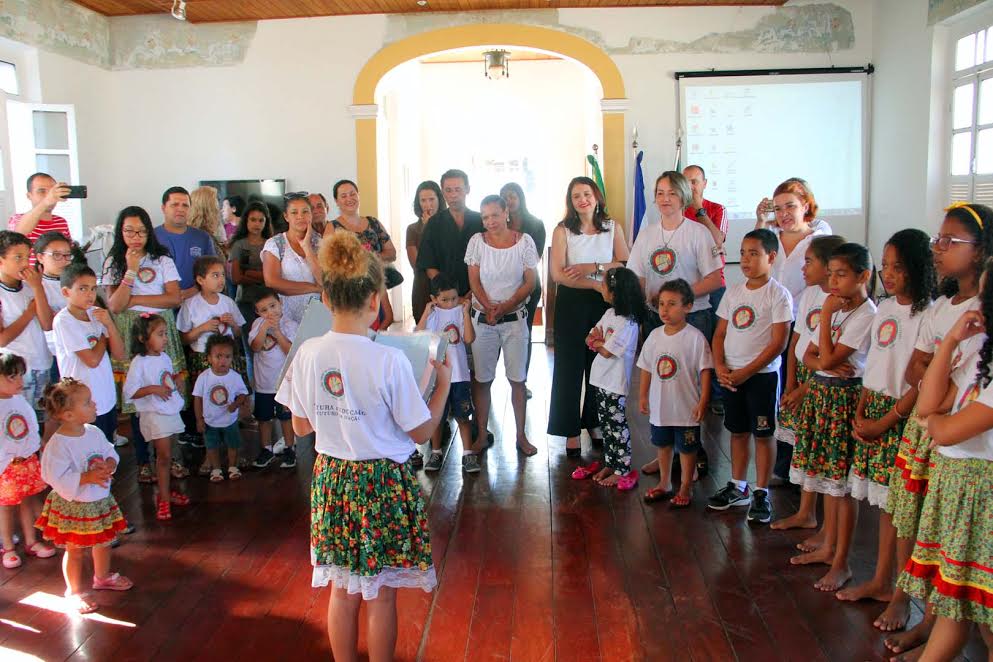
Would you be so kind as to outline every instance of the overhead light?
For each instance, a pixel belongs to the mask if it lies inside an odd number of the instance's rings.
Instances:
[[[509,78],[509,52],[505,50],[491,50],[483,53],[484,57],[484,73],[487,78],[495,80],[503,78]]]
[[[419,6],[423,7],[427,5],[428,4],[428,0],[417,0],[416,4]]]
[[[186,0],[174,0],[171,13],[173,17],[179,20],[184,21],[186,20]]]

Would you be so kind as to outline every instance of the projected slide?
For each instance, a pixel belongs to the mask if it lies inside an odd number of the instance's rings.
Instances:
[[[756,205],[764,197],[771,197],[775,185],[790,177],[802,177],[810,183],[822,211],[818,214],[856,237],[856,228],[864,228],[863,193],[863,81],[826,76],[820,81],[784,82],[777,76],[759,80],[736,78],[681,80],[684,164],[700,164],[705,168],[708,180],[707,198],[726,205],[732,224],[730,244],[751,228]]]

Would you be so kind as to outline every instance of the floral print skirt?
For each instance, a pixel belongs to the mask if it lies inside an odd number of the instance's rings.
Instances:
[[[936,615],[960,621],[966,620],[993,627],[993,463],[987,460],[951,458],[936,454],[936,465],[933,469],[921,516],[917,540],[910,560],[899,578],[898,586],[913,596],[926,601]]]
[[[884,508],[891,516],[899,538],[916,539],[924,496],[928,488],[928,479],[931,464],[929,444],[931,439],[918,420],[915,409],[905,425],[895,460],[887,500]]]
[[[797,424],[797,419],[803,403],[801,402],[791,410],[780,409],[777,419],[776,429],[774,435],[776,440],[795,446],[796,442],[795,427]],[[802,364],[798,363],[796,370],[797,384],[800,385],[806,382],[810,377],[810,372],[808,368]]]
[[[880,438],[866,442],[855,440],[854,454],[849,477],[849,486],[852,496],[859,500],[868,500],[870,505],[882,507],[887,502],[891,479],[894,472],[894,464],[901,442],[905,421],[901,420],[894,426],[888,429]],[[897,399],[872,390],[867,390],[864,411],[866,419],[878,420],[887,414],[896,404]]]
[[[53,489],[47,497],[40,515],[34,526],[40,530],[43,538],[61,549],[68,546],[79,547],[92,547],[109,545],[128,526],[114,497],[110,495],[93,502],[82,502],[66,500]]]
[[[419,588],[430,593],[437,584],[431,553],[430,537],[425,506],[415,474],[408,463],[399,464],[387,459],[351,461],[318,454],[314,465],[311,492],[311,560],[314,567],[312,585],[318,587],[332,585],[349,593],[361,593],[365,600],[375,600],[381,587]]]
[[[49,487],[42,479],[40,471],[40,462],[36,453],[26,458],[14,458],[0,475],[0,506],[16,506],[29,497],[39,494]]]
[[[809,388],[795,420],[796,444],[790,471],[790,481],[805,490],[842,498],[848,494],[848,476],[854,452],[854,439],[852,435],[852,425],[861,391],[861,380],[827,377],[815,374],[809,381]]]

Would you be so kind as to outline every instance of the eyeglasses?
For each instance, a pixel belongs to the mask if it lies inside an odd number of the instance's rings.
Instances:
[[[929,243],[932,250],[947,251],[954,244],[978,245],[979,242],[971,240],[962,239],[948,235],[938,235],[930,238]]]
[[[58,262],[62,262],[69,261],[72,257],[72,253],[52,252],[46,252],[48,251],[42,253],[42,254],[50,257]]]
[[[123,236],[128,238],[143,237],[148,236],[148,232],[144,229],[137,230],[126,228],[122,230]]]
[[[283,197],[285,201],[300,199],[304,199],[309,196],[309,192],[305,191],[300,191],[294,192],[285,193]]]

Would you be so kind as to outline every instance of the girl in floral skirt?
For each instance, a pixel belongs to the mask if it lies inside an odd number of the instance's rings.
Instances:
[[[906,377],[908,384],[918,384],[944,337],[963,313],[979,306],[978,296],[983,263],[993,252],[993,210],[983,205],[959,203],[948,208],[938,234],[930,240],[936,273],[941,279],[939,290],[941,295],[923,318]],[[897,469],[892,475],[886,509],[891,515],[897,533],[898,567],[905,565],[917,536],[917,529],[928,484],[931,461],[931,440],[914,412],[906,424],[895,464]],[[934,621],[933,615],[926,609],[924,619],[914,628],[887,638],[884,643],[893,653],[900,653],[920,646],[926,642]],[[876,622],[876,626],[886,631],[901,629],[907,620],[884,613]],[[953,369],[958,367],[963,356],[975,352],[981,341],[971,337],[953,356]]]
[[[449,392],[450,370],[447,364],[436,364],[437,384],[426,406],[420,393],[409,361],[401,351],[372,343],[366,332],[380,310],[380,297],[385,293],[383,267],[376,254],[365,251],[354,234],[338,232],[322,240],[319,257],[324,276],[322,300],[334,312],[331,332],[303,343],[289,366],[276,399],[290,408],[294,430],[299,437],[316,432],[311,501],[311,555],[314,587],[334,585],[328,608],[328,631],[334,659],[355,659],[360,604],[366,601],[370,659],[391,659],[396,637],[396,587],[415,587],[430,592],[436,585],[424,502],[415,473],[407,461],[417,444],[428,441],[439,423]]]
[[[905,229],[894,234],[884,247],[881,278],[889,297],[879,304],[873,325],[862,390],[854,422],[855,450],[849,477],[851,497],[882,508],[887,502],[891,478],[905,423],[917,400],[917,387],[906,382],[905,375],[924,315],[931,305],[936,289],[936,279],[927,234],[917,229]],[[902,591],[893,592],[896,533],[890,513],[880,511],[877,562],[874,575],[868,582],[840,591],[837,598],[848,602],[869,599],[892,602],[891,608],[879,618],[906,620],[910,601]],[[910,550],[901,560],[905,564]]]
[[[865,246],[847,242],[834,250],[829,261],[829,295],[822,304],[817,346],[809,345],[804,356],[804,363],[813,373],[798,418],[797,441],[789,478],[807,491],[824,494],[824,543],[819,548],[792,558],[792,564],[829,563],[831,570],[813,585],[821,591],[836,591],[851,577],[848,554],[854,529],[856,510],[848,499],[848,474],[853,452],[852,426],[861,390],[861,380],[870,343],[870,332],[876,308],[869,296],[874,276],[871,256]]]
[[[119,456],[102,431],[92,424],[96,419],[96,408],[89,387],[70,377],[46,388],[45,405],[48,416],[59,421],[59,426],[42,453],[42,478],[53,487],[44,504],[42,512],[35,524],[45,539],[66,550],[63,571],[67,587],[66,595],[80,613],[93,612],[99,607],[84,592],[83,562],[86,548],[91,550],[94,568],[92,586],[94,590],[126,591],[134,585],[129,579],[110,570],[111,543],[127,526],[116,501],[110,492],[110,482],[119,462]]]
[[[945,335],[922,381],[918,409],[935,452],[912,555],[898,583],[910,595],[926,601],[929,612],[936,620],[920,660],[950,660],[958,656],[970,635],[972,623],[976,623],[987,647],[993,650],[993,518],[993,401],[989,363],[993,360],[993,280],[987,278],[982,291],[982,311],[968,310]],[[983,342],[980,351],[974,352],[975,341]],[[955,368],[957,355],[963,357]]]

